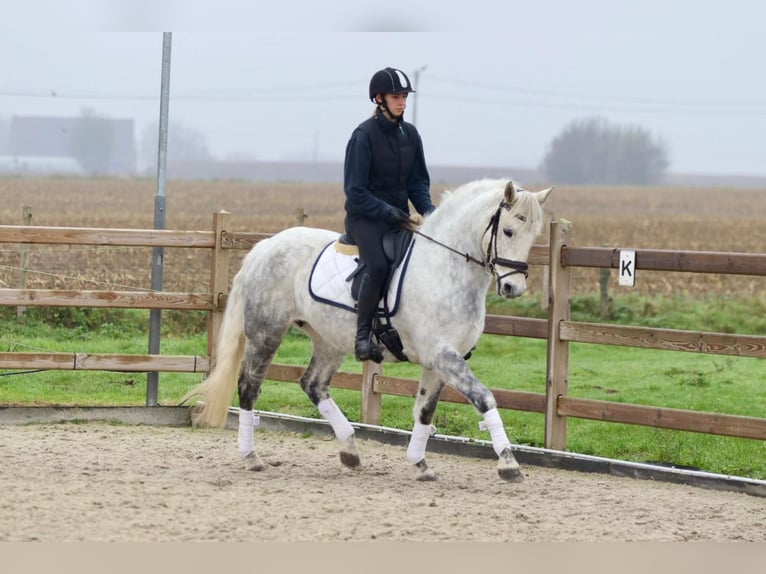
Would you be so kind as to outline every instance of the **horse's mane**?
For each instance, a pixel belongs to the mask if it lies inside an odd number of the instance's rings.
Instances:
[[[472,203],[474,199],[484,201],[485,194],[495,196],[498,203],[502,198],[509,179],[491,179],[485,178],[466,183],[454,189],[445,190],[442,195],[438,209],[443,212],[450,212],[458,208],[463,210],[466,206],[466,202]],[[535,199],[533,194],[517,187],[519,191],[516,196],[515,206],[528,216],[524,228],[530,229],[535,233],[539,233],[543,224],[543,212],[541,207]]]
[[[494,190],[499,188],[504,189],[508,180],[486,179],[480,179],[465,183],[454,189],[448,189],[443,192],[440,206],[447,204],[450,202],[467,195]]]

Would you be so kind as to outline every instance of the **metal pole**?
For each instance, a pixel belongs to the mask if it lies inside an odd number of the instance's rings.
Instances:
[[[417,125],[417,99],[419,88],[419,78],[420,72],[424,71],[428,66],[424,65],[414,70],[413,74],[415,91],[413,95],[412,117],[412,121],[413,125]]]
[[[169,93],[172,33],[164,32],[163,39],[159,135],[157,178],[157,187],[155,196],[154,215],[154,229],[165,229],[166,213],[166,168],[168,129]],[[152,254],[152,268],[151,287],[152,291],[162,291],[163,287],[164,255],[164,247],[154,247]],[[149,344],[149,355],[156,355],[160,353],[161,309],[150,309]],[[146,406],[156,406],[158,401],[158,394],[159,372],[147,372]]]

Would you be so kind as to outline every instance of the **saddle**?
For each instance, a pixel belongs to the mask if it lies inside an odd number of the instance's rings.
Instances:
[[[384,253],[389,263],[389,272],[388,277],[383,287],[383,292],[387,294],[393,275],[392,271],[396,269],[403,261],[406,255],[413,236],[412,231],[405,229],[396,229],[385,234],[382,240]],[[335,246],[336,251],[347,255],[351,255],[357,258],[357,268],[347,277],[347,281],[352,281],[351,294],[354,300],[358,300],[359,286],[363,270],[365,269],[366,263],[359,259],[358,247],[350,236],[344,233],[337,240]]]
[[[389,272],[383,287],[383,293],[388,295],[395,276],[401,280],[408,258],[413,237],[412,231],[405,229],[395,229],[383,235],[383,251],[389,263]],[[401,361],[409,361],[403,350],[403,345],[398,333],[391,323],[391,317],[395,311],[390,308],[388,296],[384,296],[382,309],[379,308],[374,320],[372,329],[374,337]],[[346,234],[342,234],[333,245],[335,252],[355,258],[356,266],[345,278],[345,282],[350,284],[350,297],[357,302],[361,280],[366,263],[359,258],[358,245]],[[322,300],[319,296],[312,291],[312,295],[315,299]],[[398,294],[394,303],[398,305]]]

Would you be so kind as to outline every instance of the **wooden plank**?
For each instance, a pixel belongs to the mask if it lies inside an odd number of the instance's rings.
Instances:
[[[266,378],[271,380],[298,383],[300,378],[305,371],[305,367],[290,365],[283,365],[271,363],[267,371]]]
[[[382,395],[375,391],[375,379],[382,371],[382,365],[376,363],[372,361],[365,361],[363,365],[361,395],[361,422],[374,425],[380,425],[382,404]]]
[[[208,358],[201,356],[105,354],[89,353],[0,353],[0,369],[32,369],[55,370],[89,370],[125,372],[147,372],[151,371],[174,372],[206,372],[208,368]]]
[[[169,292],[100,291],[92,291],[29,289],[0,289],[0,306],[15,306],[19,304],[29,306],[56,306],[118,308],[168,309],[185,310],[209,310],[213,308],[212,296],[208,294],[196,294]]]
[[[560,338],[565,341],[669,350],[738,356],[766,358],[766,336],[744,335],[651,328],[594,323],[561,321],[560,326]]]
[[[331,386],[335,388],[340,388],[348,390],[362,391],[362,375],[363,374],[339,371],[333,375],[331,382]]]
[[[76,370],[95,370],[129,372],[208,372],[208,357],[196,356],[148,355],[93,354],[83,353],[76,353]]]
[[[68,353],[12,352],[0,353],[0,369],[30,369],[53,370],[74,370],[75,361],[75,357],[73,353]]]
[[[499,408],[541,413],[545,413],[545,395],[541,393],[536,393],[503,389],[491,389]],[[398,396],[415,397],[418,390],[418,381],[413,379],[376,375],[373,386],[376,393]],[[467,399],[461,394],[450,387],[444,387],[439,401],[468,404]]]
[[[266,378],[273,381],[298,383],[306,368],[302,366],[278,364],[272,363],[269,367]],[[360,391],[362,387],[362,375],[358,373],[351,373],[342,371],[338,371],[333,376],[331,382],[331,386],[335,388]]]
[[[213,307],[208,316],[207,352],[211,359],[211,366],[214,366],[217,358],[217,344],[225,310],[225,306],[229,292],[229,281],[230,253],[221,248],[221,236],[230,220],[230,213],[222,211],[214,214],[212,224],[216,239],[211,259],[209,289],[212,296]]]
[[[549,245],[545,244],[534,244],[530,250],[527,261],[529,265],[548,265],[550,257],[549,249]]]
[[[215,237],[212,231],[157,230],[61,227],[36,226],[32,227],[0,225],[0,243],[68,244],[73,245],[104,245],[188,248],[212,248],[215,244]]]
[[[631,424],[661,428],[754,439],[766,440],[766,419],[659,407],[568,397],[558,397],[557,410],[563,416],[575,417],[593,420]]]
[[[250,249],[257,243],[272,236],[272,234],[251,232],[228,232],[224,231],[221,236],[221,247],[224,249]]]
[[[561,322],[569,320],[570,308],[569,304],[571,277],[570,267],[560,264],[562,253],[571,240],[571,223],[565,220],[557,220],[550,224],[550,242],[551,248],[549,270],[549,315],[547,337],[546,380],[546,407],[544,444],[547,449],[566,450],[567,419],[556,411],[556,402],[558,397],[567,395],[568,385],[569,343],[560,338],[559,330]]]
[[[701,273],[754,275],[766,276],[766,254],[738,253],[678,251],[643,249],[636,249],[636,269]],[[561,261],[563,265],[577,267],[619,268],[619,248],[600,248],[567,246],[562,250]]]
[[[543,339],[547,338],[548,321],[544,319],[526,318],[510,316],[494,315],[487,315],[485,319],[484,333],[491,334],[525,337]]]
[[[544,414],[546,409],[546,395],[543,393],[537,393],[525,391],[515,391],[503,389],[491,389],[497,401],[498,407],[508,409],[529,412],[534,412]]]

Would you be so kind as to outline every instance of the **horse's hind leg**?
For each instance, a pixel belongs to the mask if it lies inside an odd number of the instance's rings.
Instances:
[[[436,480],[436,476],[426,463],[425,456],[426,447],[428,439],[434,430],[432,423],[435,412],[444,384],[439,378],[436,372],[424,368],[420,379],[418,392],[413,410],[414,425],[407,451],[407,460],[416,467],[416,480],[423,481]]]
[[[246,470],[260,471],[267,468],[256,452],[254,442],[254,418],[253,409],[261,390],[261,386],[271,362],[283,336],[283,332],[274,331],[266,334],[258,334],[248,341],[242,370],[238,382],[239,404],[240,409],[239,418],[238,443],[240,453],[245,461]]]
[[[354,435],[354,429],[330,395],[329,390],[330,382],[333,375],[337,370],[345,357],[345,353],[330,346],[316,333],[304,325],[305,330],[312,336],[313,348],[312,356],[309,365],[300,380],[301,387],[311,401],[330,424],[337,439],[341,442],[340,459],[343,465],[354,469],[360,465],[360,459]]]
[[[492,442],[493,448],[498,456],[498,473],[501,478],[510,482],[520,482],[524,480],[524,476],[514,456],[492,392],[475,377],[467,363],[456,351],[449,349],[444,349],[436,354],[434,362],[434,369],[438,372],[445,382],[463,394],[484,419],[480,427],[489,431]]]

